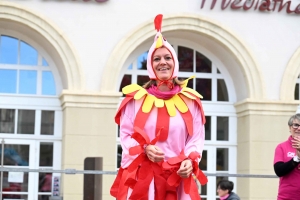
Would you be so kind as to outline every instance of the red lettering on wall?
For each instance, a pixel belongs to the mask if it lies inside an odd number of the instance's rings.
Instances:
[[[230,0],[228,3],[227,0],[223,0],[222,2],[221,9],[223,10],[227,8],[230,4]],[[226,5],[226,3],[227,3],[227,4]]]
[[[211,5],[211,9],[213,9],[217,0],[213,0]]]
[[[261,11],[271,11],[271,9],[269,8],[271,5],[271,4],[270,0],[266,0],[268,1],[264,1],[264,2],[260,4],[259,9]]]
[[[243,1],[241,0],[236,0],[238,1],[233,1],[232,5],[231,3],[231,8],[234,9],[239,9],[243,6],[241,5],[237,5]]]
[[[248,9],[252,8],[253,4],[254,6],[255,0],[249,0],[251,1],[251,5],[248,1],[248,3],[244,3],[243,6],[243,10],[250,10]]]
[[[221,0],[221,9],[224,10],[228,8],[229,7],[234,10],[242,9],[246,11],[252,8],[255,10],[258,10],[262,12],[266,12],[275,11],[278,6],[278,12],[280,12],[285,8],[286,13],[291,14],[300,14],[300,2],[294,10],[290,7],[292,2],[291,0],[284,2],[284,0]],[[218,1],[219,0],[213,0],[211,1],[210,10],[214,9]],[[206,3],[206,0],[202,0],[200,8],[201,8],[202,10]]]
[[[290,7],[291,1],[285,2],[287,3],[281,4],[283,3],[282,0],[281,1],[281,2],[278,12],[280,12],[283,8],[284,6],[288,5],[286,11],[288,12],[286,13],[290,13],[295,12],[291,10]]]
[[[296,7],[295,12],[296,14],[300,14],[300,4]]]

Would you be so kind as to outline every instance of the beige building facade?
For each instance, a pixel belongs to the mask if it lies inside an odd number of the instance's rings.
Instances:
[[[44,145],[51,143],[52,161],[46,168],[57,170],[65,169],[88,170],[87,161],[91,158],[101,158],[101,164],[93,164],[95,170],[116,171],[118,167],[118,155],[120,148],[118,129],[114,121],[114,116],[122,97],[120,90],[125,75],[130,75],[132,84],[138,82],[140,77],[148,74],[139,68],[140,56],[147,51],[151,44],[155,33],[153,19],[159,13],[163,13],[162,33],[178,52],[192,50],[195,60],[191,62],[196,66],[196,57],[201,54],[210,62],[212,71],[208,74],[196,71],[183,72],[179,75],[186,78],[196,74],[196,80],[210,80],[211,98],[203,101],[204,110],[209,119],[205,145],[204,172],[211,173],[249,174],[274,175],[273,166],[273,156],[276,145],[280,142],[286,140],[289,135],[287,124],[288,118],[296,112],[299,104],[300,64],[300,28],[298,24],[300,15],[296,13],[287,13],[285,8],[280,11],[259,11],[253,7],[249,10],[241,9],[222,8],[222,1],[216,1],[215,7],[211,8],[211,2],[198,0],[184,1],[179,0],[151,1],[128,0],[86,1],[77,0],[47,1],[41,0],[11,1],[1,0],[0,5],[0,46],[0,78],[6,76],[7,70],[12,73],[16,70],[16,90],[0,86],[0,107],[2,114],[6,112],[17,113],[14,123],[19,127],[21,113],[30,110],[35,113],[33,133],[20,133],[18,128],[10,132],[3,128],[0,134],[6,145],[29,145],[27,168],[38,169],[46,167],[41,164]],[[74,175],[54,173],[52,177],[52,189],[43,193],[36,182],[41,182],[38,176],[29,173],[26,177],[28,189],[21,192],[22,198],[27,199],[41,200],[43,195],[50,196],[54,194],[54,176],[59,178],[59,195],[65,200],[77,200],[88,199],[86,191],[94,185],[88,185],[83,174]],[[278,178],[241,178],[229,177],[236,185],[235,190],[243,200],[267,200],[276,199],[278,183]],[[22,65],[22,41],[37,51],[36,93],[22,89],[22,74],[32,70],[29,65]],[[115,175],[103,175],[101,184],[94,180],[93,184],[99,186],[99,190],[93,190],[93,199],[114,200],[108,193]],[[5,40],[12,41],[20,41],[19,56],[16,63],[11,64],[9,60],[4,58]],[[216,199],[216,183],[221,177],[210,176],[208,186],[202,189],[203,199]],[[42,134],[43,127],[38,128],[50,111],[54,117],[52,123],[53,134]],[[45,71],[53,73],[54,93],[48,94],[43,81]],[[225,99],[220,100],[218,91],[223,87]],[[292,10],[297,9],[297,3],[293,2],[289,5]],[[0,83],[7,84],[10,80],[3,79]],[[46,60],[48,69],[41,67]],[[261,6],[262,1],[252,1]],[[1,127],[6,121],[2,118]],[[195,89],[198,82],[194,80]]]

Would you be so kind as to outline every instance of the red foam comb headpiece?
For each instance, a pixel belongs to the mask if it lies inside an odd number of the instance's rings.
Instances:
[[[163,15],[161,14],[160,14],[156,16],[154,20],[155,28],[158,32],[161,32],[161,28]]]

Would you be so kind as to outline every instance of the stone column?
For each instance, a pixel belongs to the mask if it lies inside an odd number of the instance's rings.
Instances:
[[[252,174],[275,175],[273,168],[273,161],[275,148],[277,144],[287,139],[290,134],[287,123],[290,116],[296,113],[298,102],[294,101],[260,101],[248,99],[235,104],[238,119],[237,132],[237,140],[238,144],[237,149],[237,174]],[[279,178],[237,178],[237,192],[243,200],[277,199],[278,184]]]
[[[69,169],[84,170],[84,162],[87,157],[102,157],[103,165],[103,171],[116,171],[116,160],[117,150],[116,141],[117,127],[114,121],[114,117],[121,97],[121,93],[84,93],[68,91],[64,91],[60,97],[61,103],[63,110],[63,126],[62,149],[62,169]],[[62,193],[65,200],[83,200],[83,193],[84,175],[82,174],[71,175],[67,174],[62,174]],[[114,199],[110,196],[109,191],[110,187],[116,175],[103,175],[102,189],[102,199],[105,200]]]

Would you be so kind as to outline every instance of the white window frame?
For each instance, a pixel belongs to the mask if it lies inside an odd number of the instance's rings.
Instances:
[[[63,113],[59,97],[59,95],[63,88],[61,80],[56,66],[50,55],[44,50],[45,49],[32,39],[18,32],[11,30],[0,28],[0,34],[9,36],[23,41],[30,45],[38,51],[38,66],[14,65],[0,64],[0,69],[34,70],[37,70],[38,75],[37,78],[37,94],[34,95],[30,94],[17,94],[19,93],[12,94],[0,93],[0,109],[16,109],[14,110],[22,109],[35,110],[35,134],[1,134],[0,140],[3,139],[11,143],[18,144],[30,144],[30,163],[29,168],[34,169],[39,169],[39,162],[40,142],[49,142],[53,143],[53,166],[49,167],[40,167],[56,170],[61,170],[62,140]],[[54,135],[40,135],[41,111],[55,111],[54,131]],[[56,95],[42,95],[41,93],[42,79],[41,81],[42,71],[51,71],[53,74],[56,90]],[[38,194],[38,173],[29,173],[28,192],[28,199],[36,199]],[[42,66],[42,57],[48,62],[48,66]],[[61,176],[61,173],[53,173],[53,176]],[[17,111],[16,113],[15,120],[17,120]]]

